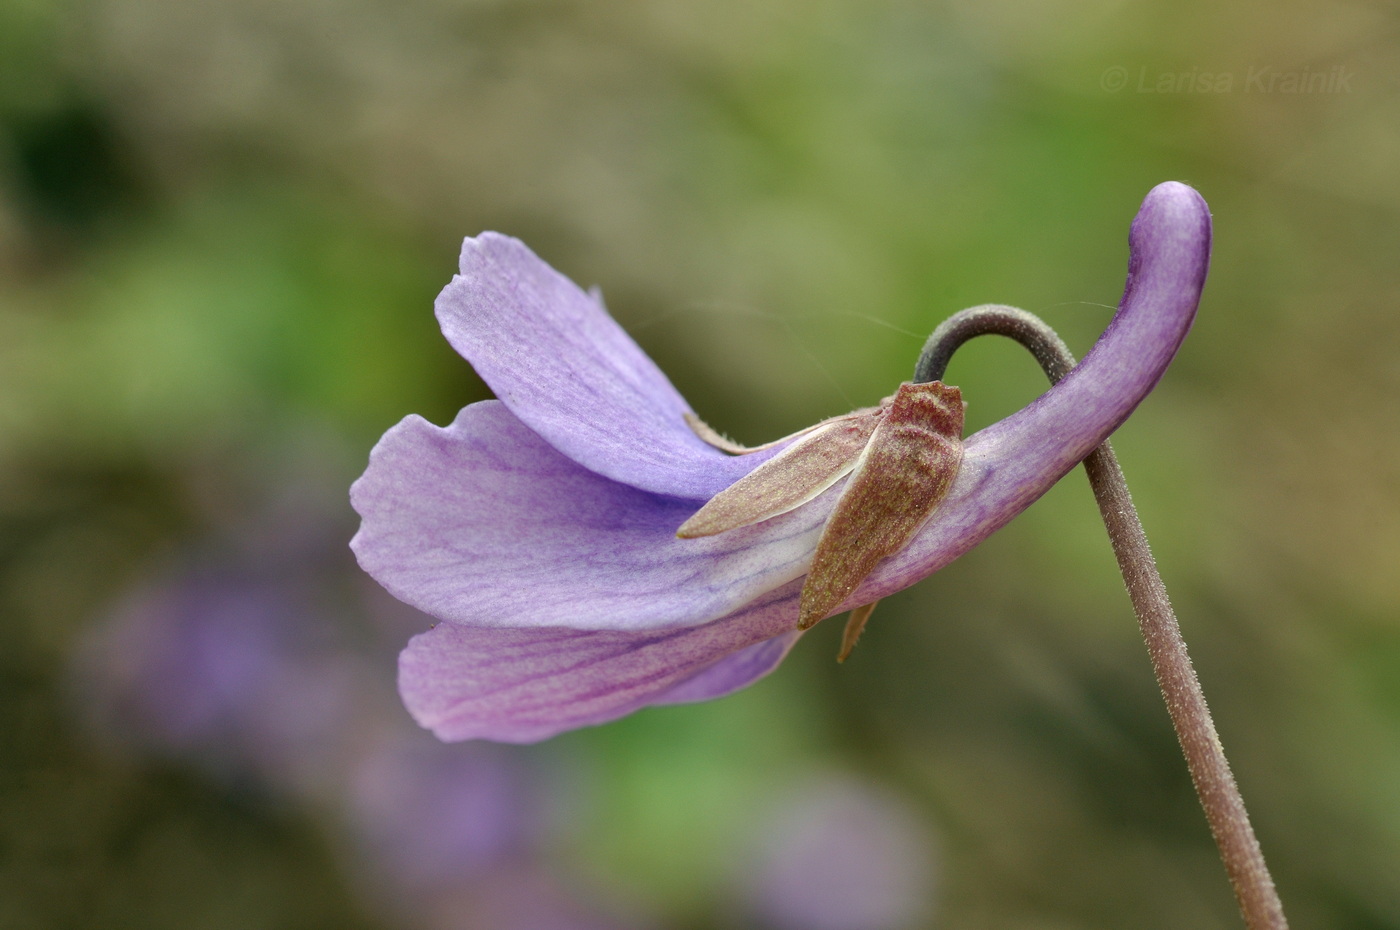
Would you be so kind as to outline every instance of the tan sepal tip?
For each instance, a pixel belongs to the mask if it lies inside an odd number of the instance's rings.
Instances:
[[[841,643],[837,659],[838,663],[844,663],[855,647],[869,619],[879,602],[876,600],[868,604],[855,608],[850,613],[843,631]]]

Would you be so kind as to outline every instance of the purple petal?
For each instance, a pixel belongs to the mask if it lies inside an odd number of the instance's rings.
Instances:
[[[733,483],[767,457],[766,452],[735,460],[704,443],[683,420],[690,408],[661,371],[607,313],[600,301],[548,266],[517,239],[486,232],[462,245],[461,272],[439,295],[435,307],[444,335],[511,411],[568,458],[597,473],[642,490],[703,501]]]
[[[739,650],[672,688],[659,694],[647,703],[654,705],[688,703],[715,699],[737,691],[765,676],[779,665],[803,634],[798,629],[790,629],[783,633]]]
[[[652,703],[670,703],[718,696],[745,686],[774,668],[795,638],[796,585],[782,593],[718,621],[683,630],[660,633],[591,632],[569,629],[482,629],[443,624],[413,638],[400,657],[400,694],[414,718],[444,740],[483,738],[519,743],[538,741],[567,730],[610,721]]]
[[[802,574],[821,527],[797,512],[713,538],[677,540],[676,530],[695,510],[696,503],[653,495],[599,476],[558,453],[496,400],[467,406],[450,427],[440,428],[411,416],[386,433],[372,453],[367,471],[351,490],[352,502],[364,522],[351,544],[365,570],[401,600],[442,620],[475,626],[612,630],[644,630],[693,625],[721,617]]]

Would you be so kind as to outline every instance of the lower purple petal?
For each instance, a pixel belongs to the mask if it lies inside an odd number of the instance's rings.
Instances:
[[[399,658],[399,693],[415,720],[447,741],[480,738],[519,743],[539,741],[567,730],[610,721],[653,703],[674,703],[716,697],[743,687],[775,668],[796,637],[797,585],[790,585],[745,610],[715,622],[679,631],[647,634],[559,629],[486,629],[443,624],[413,638]]]
[[[687,703],[709,700],[725,696],[743,688],[765,676],[779,665],[803,634],[800,630],[792,629],[777,636],[747,647],[725,658],[649,701],[653,705]]]

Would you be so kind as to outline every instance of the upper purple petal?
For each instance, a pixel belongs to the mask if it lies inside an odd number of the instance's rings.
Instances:
[[[351,489],[351,501],[364,520],[351,544],[363,568],[399,599],[440,619],[473,626],[637,630],[689,626],[721,617],[803,573],[819,527],[796,512],[755,526],[700,540],[678,540],[675,530],[695,511],[696,502],[656,495],[604,478],[560,454],[496,400],[466,407],[445,429],[412,415],[390,430],[373,450],[367,470]]]
[[[484,738],[510,742],[536,742],[566,730],[606,722],[650,704],[696,700],[718,696],[749,684],[775,667],[795,639],[793,596],[769,597],[717,622],[659,634],[565,629],[487,629],[441,624],[413,638],[400,657],[400,693],[415,719],[444,740]]]
[[[687,499],[705,500],[736,481],[768,456],[764,453],[738,458],[729,457],[699,439],[682,418],[691,409],[657,366],[610,316],[599,300],[550,267],[518,240],[491,232],[464,241],[460,272],[436,299],[436,313],[445,336],[512,412],[563,454],[594,472],[638,488]]]

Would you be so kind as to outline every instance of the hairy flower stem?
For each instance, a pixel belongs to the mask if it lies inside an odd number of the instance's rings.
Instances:
[[[1230,769],[1162,581],[1118,463],[1107,440],[1083,460],[1145,640],[1154,669],[1198,795],[1249,930],[1287,930],[1287,920]],[[914,382],[941,380],[950,357],[961,344],[978,335],[993,334],[1011,337],[1033,353],[1053,385],[1075,366],[1074,358],[1057,334],[1036,316],[1012,307],[988,305],[965,310],[949,318],[932,333],[916,366]]]

